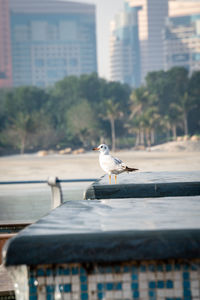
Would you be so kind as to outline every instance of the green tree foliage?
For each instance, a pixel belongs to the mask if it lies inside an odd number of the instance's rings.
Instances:
[[[191,104],[192,102],[192,108],[190,107],[188,115],[188,121],[189,133],[199,133],[200,131],[200,86],[200,71],[196,72],[193,73],[189,81],[188,91],[189,101]]]
[[[92,106],[92,107],[96,107],[102,100],[105,96],[105,91],[108,84],[108,83],[105,79],[99,78],[97,74],[95,73],[91,73],[93,74],[87,74],[81,75],[79,79],[80,97],[83,99],[87,99]]]
[[[132,140],[132,144],[148,146],[165,140],[176,139],[177,134],[191,135],[200,133],[200,72],[194,72],[190,77],[187,70],[181,67],[177,67],[167,71],[150,72],[147,76],[144,85],[134,90],[127,85],[116,82],[110,82],[99,77],[96,73],[83,75],[79,77],[71,76],[65,78],[46,90],[34,87],[18,87],[10,89],[0,89],[0,153],[12,153],[16,151],[35,151],[42,148],[74,147],[83,146],[89,149],[94,145],[104,141],[111,144],[114,151],[118,145],[127,140]]]
[[[57,129],[61,130],[65,129],[66,121],[66,113],[69,108],[73,105],[79,101],[80,97],[79,78],[74,76],[68,76],[70,77],[66,77],[62,80],[57,82],[53,88],[49,90],[49,94],[50,98],[48,104],[48,114],[50,115],[54,125]]]
[[[67,133],[73,137],[80,140],[81,141],[83,146],[86,147],[90,146],[92,141],[97,139],[97,135],[98,123],[95,117],[94,112],[91,107],[91,106],[87,100],[83,99],[83,100],[79,102],[80,103],[74,105],[68,110],[66,114],[67,128]]]
[[[155,143],[155,133],[158,128],[158,121],[160,117],[157,102],[157,97],[153,94],[151,94],[145,86],[141,86],[141,87],[134,90],[131,95],[130,99],[131,115],[130,114],[129,131],[136,132],[136,145],[145,145],[145,141],[150,148],[150,145]]]
[[[119,102],[115,102],[113,99],[105,99],[102,104],[102,114],[100,114],[103,120],[109,120],[111,128],[112,149],[112,151],[116,152],[116,139],[115,126],[115,122],[119,117],[123,115],[122,110],[121,112]]]
[[[45,114],[44,107],[48,98],[44,90],[39,88],[31,87],[20,87],[10,91],[5,94],[4,107],[5,112],[7,116],[7,119],[4,134],[2,135],[2,139],[15,148],[20,149],[20,153],[24,153],[24,151],[28,145],[28,142],[31,138],[33,134],[40,130],[40,129],[44,124]]]
[[[7,116],[6,118],[5,102],[6,101],[5,96],[7,92],[7,90],[5,89],[0,89],[0,126],[1,130],[4,129],[6,122]]]
[[[98,77],[96,73],[86,74],[79,77],[67,77],[57,83],[53,89],[52,93],[53,97],[53,103],[50,104],[55,106],[51,107],[52,117],[55,121],[56,126],[60,131],[64,130],[67,135],[65,142],[69,141],[71,142],[78,141],[85,146],[84,141],[86,137],[90,140],[90,144],[98,143],[106,137],[110,137],[114,144],[115,149],[115,136],[114,132],[113,119],[107,118],[108,106],[107,100],[112,98],[113,106],[120,108],[115,117],[114,124],[118,120],[119,112],[123,112],[124,110],[128,111],[128,103],[131,90],[129,86],[116,82],[109,82],[104,79]],[[84,124],[83,117],[84,114],[88,115],[86,112],[86,103],[83,101],[87,101],[87,111],[89,106],[91,111],[93,112],[91,119],[88,119],[88,123],[95,129],[95,135],[83,126],[82,131],[79,124]],[[73,120],[72,113],[76,112],[77,117],[79,112],[80,123],[77,119],[77,129]],[[111,123],[111,130],[108,128],[106,119]],[[87,140],[86,143],[89,147]],[[84,104],[81,104],[82,100]],[[93,125],[91,124],[93,119]]]
[[[118,125],[123,118],[125,119],[129,112],[129,101],[130,93],[131,91],[129,86],[125,84],[121,84],[117,82],[108,82],[106,86],[104,86],[104,91],[103,95],[104,97],[99,106],[99,115],[102,120],[108,120],[110,124],[111,134],[111,138],[112,150],[116,152],[116,125]]]
[[[146,86],[149,92],[157,98],[157,104],[159,109],[160,119],[160,125],[163,129],[163,131],[169,138],[173,137],[173,139],[176,139],[178,129],[180,133],[187,135],[190,133],[196,133],[189,128],[188,121],[190,112],[196,107],[198,107],[198,97],[194,96],[194,92],[197,96],[199,91],[196,90],[200,82],[197,75],[194,80],[194,73],[190,78],[187,70],[182,67],[175,67],[167,71],[152,72],[147,75],[146,80]],[[197,72],[198,75],[200,72]]]

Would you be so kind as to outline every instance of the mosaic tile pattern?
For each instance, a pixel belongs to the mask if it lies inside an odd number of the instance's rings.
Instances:
[[[57,299],[72,300],[129,300],[133,299],[150,300],[181,300],[200,299],[200,260],[194,260],[189,262],[177,261],[159,262],[155,261],[135,263],[127,263],[109,266],[92,265],[82,266],[79,264],[66,264],[53,266],[49,265],[41,266],[29,270],[29,282],[30,300],[40,300],[44,299],[49,300]]]

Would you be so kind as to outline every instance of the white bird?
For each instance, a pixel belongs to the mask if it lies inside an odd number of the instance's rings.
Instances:
[[[128,167],[119,159],[110,155],[108,146],[106,144],[102,144],[95,148],[92,149],[100,152],[99,158],[99,162],[101,167],[109,176],[109,182],[111,185],[111,174],[114,174],[115,176],[115,185],[117,182],[117,175],[124,172],[131,172],[139,170],[135,168],[130,168]]]

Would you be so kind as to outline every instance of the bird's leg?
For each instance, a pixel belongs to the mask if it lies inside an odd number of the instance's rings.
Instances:
[[[117,175],[115,175],[115,185],[117,182]]]
[[[111,184],[111,175],[109,175],[109,184]]]

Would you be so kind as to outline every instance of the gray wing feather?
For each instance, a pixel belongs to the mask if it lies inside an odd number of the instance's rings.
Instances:
[[[126,166],[123,162],[123,161],[118,158],[114,157],[113,158],[115,163],[119,165],[120,165],[121,168],[125,169],[126,167]]]
[[[123,163],[121,160],[115,157],[113,157],[114,160],[116,164],[119,164]]]

